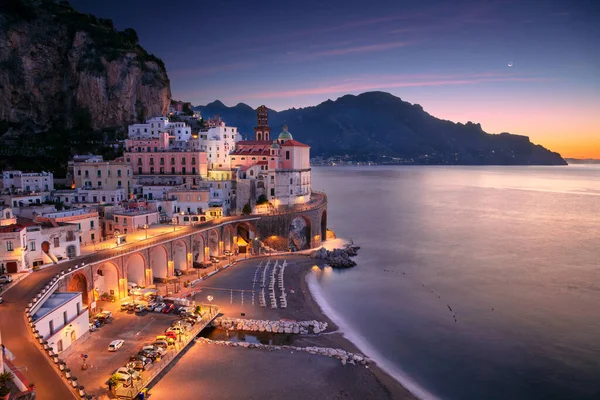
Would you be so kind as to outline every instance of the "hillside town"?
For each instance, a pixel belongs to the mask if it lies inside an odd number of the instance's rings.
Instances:
[[[264,106],[257,108],[257,124],[252,138],[245,139],[236,127],[227,126],[218,116],[195,130],[180,118],[181,108],[170,108],[171,118],[164,116],[151,117],[147,122],[129,125],[127,138],[122,142],[123,156],[108,161],[97,155],[75,155],[69,163],[67,179],[56,179],[51,172],[7,170],[2,172],[0,199],[0,273],[5,274],[29,272],[68,259],[111,245],[126,242],[127,236],[157,227],[198,225],[222,217],[250,214],[272,214],[310,202],[311,194],[310,147],[294,139],[286,125],[279,134],[272,134],[268,121],[268,109]]]

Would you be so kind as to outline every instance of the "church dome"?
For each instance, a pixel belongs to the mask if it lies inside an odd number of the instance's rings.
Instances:
[[[270,147],[272,149],[280,149],[280,146],[275,142],[274,141]]]
[[[280,133],[278,137],[278,140],[292,140],[293,138],[291,134],[291,133],[288,132],[288,128],[287,125],[284,125],[283,128],[283,132]]]

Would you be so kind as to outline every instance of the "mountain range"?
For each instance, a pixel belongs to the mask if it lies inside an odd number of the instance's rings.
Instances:
[[[345,95],[334,101],[328,100],[316,106],[280,111],[270,110],[269,117],[273,138],[280,132],[283,124],[287,124],[294,138],[311,146],[311,156],[321,158],[338,158],[350,161],[401,164],[474,165],[566,165],[565,161],[558,153],[552,152],[541,146],[531,143],[528,137],[506,133],[494,134],[485,133],[479,124],[470,122],[463,124],[439,119],[429,114],[419,104],[411,104],[391,94],[383,92],[367,92],[359,95]],[[205,118],[220,116],[228,125],[237,127],[242,134],[251,140],[256,122],[256,110],[243,103],[230,107],[217,100],[204,106],[193,107]]]

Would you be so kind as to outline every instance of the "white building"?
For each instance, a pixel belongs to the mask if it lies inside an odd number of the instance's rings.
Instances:
[[[113,209],[110,215],[105,215],[104,226],[104,231],[106,236],[113,236],[118,234],[123,235],[128,233],[132,233],[144,228],[142,227],[153,225],[159,223],[159,212],[156,210],[151,210],[143,206],[132,209]]]
[[[42,203],[50,198],[49,192],[44,193],[35,194],[27,195],[16,195],[6,194],[0,195],[0,201],[7,205],[12,207],[15,215],[19,216],[20,214],[18,208]]]
[[[227,171],[230,170],[230,166],[229,153],[235,149],[235,143],[241,140],[241,136],[236,127],[228,127],[221,121],[217,126],[206,129],[201,129],[197,137],[192,137],[189,142],[190,149],[199,151],[203,151],[207,153],[208,169],[211,170],[219,169]]]
[[[63,259],[72,258],[76,257],[80,255],[80,248],[79,231],[77,225],[71,224],[63,224],[56,226],[50,223],[44,223],[40,224],[27,226],[25,238],[26,247],[25,262],[23,269],[31,268],[55,263]]]
[[[6,226],[14,224],[18,223],[17,222],[17,220],[13,212],[12,208],[8,207],[0,206],[0,226]]]
[[[61,353],[72,345],[75,341],[89,332],[89,314],[88,309],[82,301],[82,293],[76,292],[53,292],[49,297],[39,308],[32,310],[33,314],[32,318],[36,328],[40,334],[48,343],[55,353]]]
[[[79,232],[79,243],[86,245],[102,240],[101,227],[99,221],[99,214],[95,209],[89,208],[80,208],[43,214],[35,217],[34,221],[37,223],[48,223],[53,225],[66,224],[76,225]]]
[[[5,273],[13,273],[26,271],[27,267],[25,257],[27,252],[26,241],[26,226],[14,224],[11,225],[0,227],[0,272]]]
[[[146,121],[146,124],[134,124],[129,126],[128,131],[128,138],[158,138],[159,134],[163,132],[168,132],[173,141],[188,141],[191,136],[191,128],[184,122],[170,122],[168,117],[154,117]]]
[[[4,189],[12,189],[20,191],[35,192],[46,191],[50,191],[54,189],[54,180],[52,172],[37,172],[27,173],[17,170],[12,170],[10,171],[4,171],[2,175],[3,185]]]

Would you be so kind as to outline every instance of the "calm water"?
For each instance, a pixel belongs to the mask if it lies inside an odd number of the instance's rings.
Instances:
[[[356,268],[340,272],[329,269],[315,274],[313,282],[322,296],[321,302],[365,352],[376,359],[424,397],[448,399],[600,399],[600,167],[571,166],[559,167],[324,167],[313,169],[313,188],[327,191],[329,199],[329,225],[340,237],[351,238],[361,246]]]

